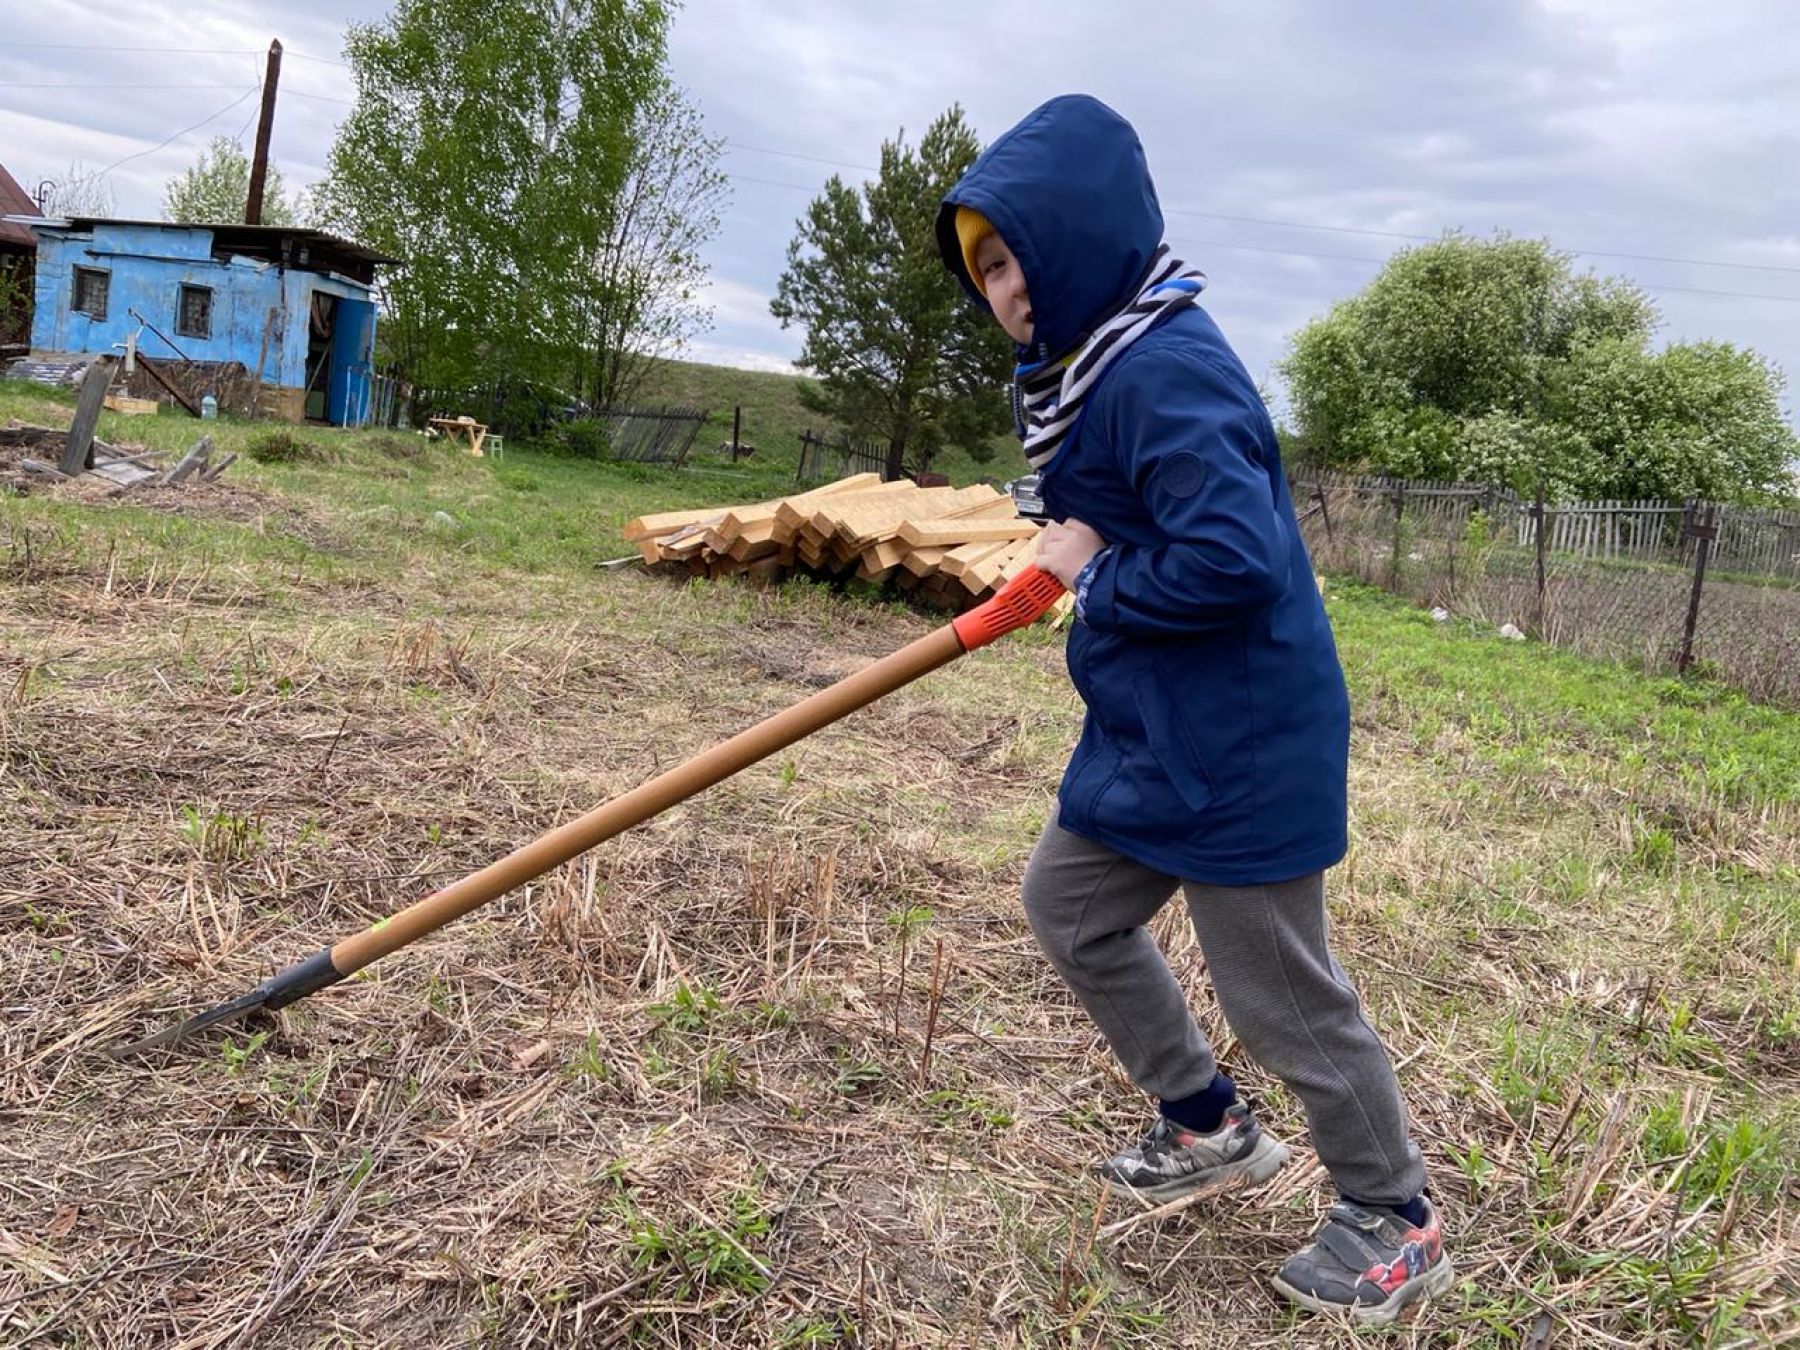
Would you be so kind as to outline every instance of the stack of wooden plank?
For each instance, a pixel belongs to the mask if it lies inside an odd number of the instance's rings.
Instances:
[[[979,603],[1032,563],[1039,524],[1018,516],[1011,498],[989,486],[921,488],[909,481],[883,483],[875,473],[849,477],[803,493],[751,504],[709,507],[641,516],[626,524],[625,537],[637,543],[647,563],[709,577],[744,574],[767,583],[797,572],[831,580],[852,577],[874,584],[890,583],[930,607],[959,613]]]

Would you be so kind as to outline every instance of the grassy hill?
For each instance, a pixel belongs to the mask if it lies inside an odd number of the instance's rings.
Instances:
[[[793,459],[801,432],[807,429],[822,433],[830,430],[824,418],[803,408],[799,400],[800,376],[681,361],[658,361],[635,402],[642,404],[682,404],[700,407],[712,415],[700,444],[710,449],[730,439],[733,405],[742,406],[742,440],[756,446],[758,455],[777,454]]]
[[[801,433],[808,429],[835,439],[840,430],[819,414],[808,411],[800,404],[799,389],[804,377],[682,361],[661,361],[655,366],[637,400],[641,405],[682,404],[700,407],[711,415],[697,447],[711,453],[731,438],[733,405],[742,407],[741,440],[756,446],[756,457],[796,467]],[[933,463],[933,470],[946,473],[959,485],[986,478],[1004,481],[1025,472],[1026,466],[1015,439],[1007,434],[994,439],[995,458],[978,464],[961,451],[947,451]]]

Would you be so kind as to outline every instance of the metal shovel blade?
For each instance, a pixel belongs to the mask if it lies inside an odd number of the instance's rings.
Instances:
[[[172,1046],[208,1028],[232,1021],[262,1006],[267,999],[263,989],[259,988],[249,993],[215,1007],[143,1039],[108,1051],[109,1056],[116,1059],[135,1057],[153,1049]]]

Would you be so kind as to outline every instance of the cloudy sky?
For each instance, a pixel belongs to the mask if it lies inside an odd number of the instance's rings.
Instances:
[[[832,172],[857,181],[902,128],[910,138],[954,101],[990,139],[1051,94],[1079,90],[1099,95],[1135,122],[1146,145],[1176,248],[1211,273],[1208,303],[1258,378],[1270,379],[1288,334],[1371,279],[1391,251],[1451,227],[1546,236],[1596,270],[1630,276],[1655,295],[1669,340],[1714,338],[1754,346],[1800,378],[1800,15],[1791,0],[1380,0],[1221,0],[1203,5],[940,0],[878,5],[829,0],[689,0],[671,29],[672,71],[727,145],[734,200],[711,252],[716,326],[693,355],[734,364],[779,367],[798,352],[800,336],[769,319],[767,307],[797,215]],[[108,171],[120,215],[157,215],[163,186],[216,133],[249,137],[267,40],[279,36],[286,50],[273,155],[292,186],[316,180],[352,89],[339,55],[345,24],[381,18],[383,2],[144,0],[113,10],[64,0],[0,0],[0,159],[27,188],[64,177],[72,162]]]

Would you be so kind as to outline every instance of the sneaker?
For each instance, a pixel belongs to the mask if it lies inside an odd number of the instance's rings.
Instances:
[[[1195,1133],[1162,1115],[1140,1143],[1113,1156],[1098,1168],[1109,1189],[1118,1194],[1160,1202],[1234,1183],[1253,1184],[1270,1178],[1289,1160],[1288,1148],[1264,1132],[1245,1104],[1238,1102],[1229,1107],[1219,1128],[1208,1134]]]
[[[1427,1201],[1427,1222],[1417,1227],[1395,1212],[1340,1200],[1317,1231],[1312,1242],[1288,1259],[1272,1283],[1289,1300],[1314,1311],[1345,1311],[1355,1323],[1381,1325],[1393,1323],[1407,1303],[1445,1294],[1453,1284],[1453,1266],[1443,1244],[1440,1220]]]

